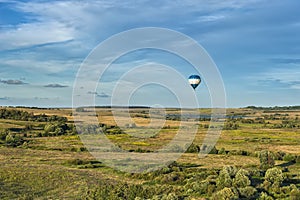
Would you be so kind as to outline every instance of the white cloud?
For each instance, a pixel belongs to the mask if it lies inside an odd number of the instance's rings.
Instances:
[[[154,2],[142,1],[135,3],[125,2],[117,0],[113,1],[104,0],[96,1],[68,1],[61,1],[41,2],[37,1],[21,2],[12,2],[10,5],[16,10],[22,12],[29,22],[12,27],[8,27],[0,32],[0,50],[10,49],[42,44],[65,41],[74,39],[82,41],[83,45],[87,45],[87,41],[99,41],[108,37],[112,34],[124,30],[124,24],[128,26],[145,22],[141,25],[149,26],[149,22],[153,27],[153,23],[160,26],[161,22],[173,22],[175,16],[185,16],[185,19],[190,13],[191,17],[188,20],[194,21],[193,16],[196,11],[201,17],[195,16],[197,23],[215,21],[225,17],[225,13],[223,15],[211,13],[223,9],[238,9],[256,3],[258,0],[243,2],[235,0],[222,2],[218,1],[188,1],[174,2],[170,1]],[[158,5],[161,9],[156,9]]]
[[[100,42],[112,35],[131,28],[146,26],[157,26],[180,30],[199,41],[213,54],[218,64],[224,65],[224,75],[230,67],[243,66],[227,78],[237,85],[234,79],[240,77],[244,77],[244,69],[250,66],[249,62],[257,59],[257,55],[274,54],[274,52],[283,51],[289,55],[291,51],[298,52],[298,41],[296,34],[300,23],[290,20],[289,16],[294,16],[288,10],[294,3],[290,3],[282,9],[286,3],[280,3],[276,0],[271,6],[267,0],[254,0],[246,1],[234,0],[222,1],[216,0],[208,1],[204,0],[166,1],[148,1],[144,0],[135,2],[114,0],[87,1],[83,0],[33,1],[16,1],[0,0],[0,2],[7,2],[9,6],[25,18],[26,23],[14,25],[4,24],[0,30],[0,50],[2,50],[0,58],[1,69],[5,69],[0,72],[1,76],[10,79],[16,79],[22,76],[29,77],[29,73],[23,74],[25,72],[32,72],[31,79],[40,79],[35,82],[29,79],[30,83],[46,84],[50,81],[45,79],[44,74],[64,72],[72,69],[74,72],[88,52]],[[265,72],[252,80],[277,80],[287,88],[299,89],[299,69],[288,71],[284,69],[276,71],[266,67]],[[120,67],[113,68],[110,72],[112,81],[121,74],[121,72],[135,66],[131,59],[127,63],[119,63]],[[37,94],[37,90],[33,89],[27,93]],[[70,73],[62,78],[70,80]],[[15,48],[16,51],[4,52]],[[61,82],[61,80],[50,80],[54,82]],[[187,44],[181,42],[182,48]],[[54,43],[65,43],[59,46]],[[63,84],[71,85],[70,81]]]
[[[225,16],[223,15],[205,15],[207,16],[202,16],[195,20],[195,22],[211,22],[219,20],[225,18]]]
[[[10,28],[0,32],[0,50],[6,50],[25,47],[29,47],[35,45],[50,43],[61,42],[73,39],[73,29],[61,23],[57,22],[37,22],[39,23],[21,24],[14,28]]]
[[[260,83],[266,83],[269,85],[273,85],[277,87],[276,83],[277,84],[280,84],[281,90],[282,89],[300,89],[300,74],[299,65],[298,67],[292,68],[288,68],[282,69],[284,68],[277,69],[273,69],[267,72],[262,73],[259,75],[255,77],[250,77],[253,79],[254,79]],[[280,89],[280,88],[276,88],[279,89]]]
[[[68,69],[72,69],[76,68],[79,64],[77,60],[68,60],[64,61],[60,60],[40,60],[33,57],[24,57],[22,56],[18,58],[4,58],[0,59],[1,64],[9,66],[13,68],[17,71],[20,70],[24,70],[30,72],[40,72],[45,74],[50,73],[58,73],[64,71]]]

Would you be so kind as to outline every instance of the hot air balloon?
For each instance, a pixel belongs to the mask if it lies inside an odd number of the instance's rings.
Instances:
[[[188,78],[190,85],[193,87],[194,91],[196,87],[201,83],[201,79],[199,75],[192,75]]]

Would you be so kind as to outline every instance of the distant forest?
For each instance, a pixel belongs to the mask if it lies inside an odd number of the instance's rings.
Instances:
[[[300,110],[300,106],[282,106],[266,107],[262,107],[250,106],[245,107],[250,109],[265,110]]]

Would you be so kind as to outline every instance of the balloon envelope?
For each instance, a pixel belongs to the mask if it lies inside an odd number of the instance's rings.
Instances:
[[[201,82],[201,80],[200,76],[196,75],[191,75],[188,79],[190,84],[193,88],[194,90]]]

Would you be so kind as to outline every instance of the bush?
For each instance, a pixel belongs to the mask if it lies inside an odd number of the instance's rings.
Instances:
[[[259,156],[260,162],[260,166],[262,169],[266,169],[274,167],[275,163],[274,159],[274,155],[270,152],[266,150],[264,150],[260,152]]]
[[[239,124],[238,124],[234,122],[226,122],[223,128],[223,130],[237,130],[239,128]]]
[[[240,194],[240,196],[245,198],[248,199],[253,198],[255,195],[257,191],[254,187],[250,186],[247,186],[243,188],[238,188],[238,190]]]
[[[204,145],[201,146],[200,149],[202,153],[214,154],[218,154],[218,151],[215,146],[208,146],[204,144]]]
[[[290,193],[290,199],[293,200],[299,200],[300,198],[300,190],[297,188],[296,188],[292,189],[292,191]]]
[[[236,175],[237,171],[237,168],[234,166],[224,166],[222,170],[227,171],[231,177],[232,178]]]
[[[171,193],[163,195],[164,196],[160,199],[163,200],[179,200],[179,197],[174,193]]]
[[[218,151],[215,146],[210,150],[209,154],[218,154]]]
[[[106,130],[106,134],[117,135],[118,134],[122,134],[123,133],[121,129],[119,127],[116,127],[112,128],[107,128]]]
[[[259,200],[273,200],[273,198],[266,193],[264,192],[262,192],[258,199]]]
[[[206,180],[199,183],[195,183],[197,184],[193,185],[193,189],[196,191],[197,191],[201,194],[207,194],[208,192],[208,186],[210,185],[209,181]]]
[[[300,156],[298,155],[296,159],[296,163],[300,163]]]
[[[212,200],[225,200],[238,199],[238,195],[235,194],[231,188],[225,187],[225,188],[219,191],[214,194],[213,193]]]
[[[296,156],[295,156],[291,154],[286,154],[283,158],[284,161],[291,162],[295,162],[296,160]]]
[[[218,189],[222,189],[226,187],[231,187],[232,185],[233,179],[231,178],[235,175],[236,171],[236,168],[231,166],[224,166],[222,170],[221,170],[219,175],[216,181],[216,184]]]
[[[82,159],[75,159],[67,161],[67,164],[72,165],[81,165],[89,163],[89,162],[81,160]]]
[[[80,152],[84,152],[88,151],[87,148],[83,147],[81,147],[77,150]]]
[[[187,147],[186,153],[198,153],[200,149],[200,147],[199,146],[194,144],[193,142],[188,148]]]
[[[7,135],[9,134],[8,130],[6,130],[0,133],[0,140],[4,140],[3,141],[5,140]]]
[[[209,186],[208,184],[207,191],[207,195],[211,196],[215,191],[216,190],[216,186],[212,184],[210,184]]]
[[[23,144],[24,140],[22,139],[24,138],[19,135],[13,135],[10,133],[6,136],[5,141],[5,143],[7,146],[16,147]]]
[[[224,147],[222,147],[218,152],[218,154],[226,155],[226,152]]]
[[[49,123],[44,126],[44,135],[49,135],[56,136],[63,135],[65,134],[68,129],[69,131],[69,126],[67,124],[58,122],[59,123]]]
[[[274,159],[277,160],[283,160],[283,159],[286,154],[285,152],[279,151],[280,152],[276,152],[274,155]]]
[[[275,168],[268,169],[266,172],[265,177],[265,181],[271,182],[270,183],[274,186],[280,186],[284,180],[285,179],[284,174],[283,174],[281,169],[274,167]]]
[[[233,180],[233,186],[237,187],[238,188],[243,188],[249,186],[251,183],[250,179],[248,178],[249,174],[248,171],[244,170],[245,169],[240,169],[236,174],[234,179]]]
[[[250,154],[250,153],[244,150],[233,150],[229,152],[229,155],[238,155],[249,156]]]

